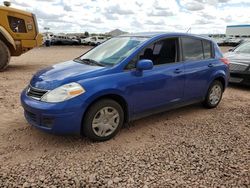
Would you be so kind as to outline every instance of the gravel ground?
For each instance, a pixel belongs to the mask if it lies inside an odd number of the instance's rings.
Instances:
[[[125,128],[112,140],[100,143],[93,143],[85,138],[68,136],[57,136],[44,133],[29,126],[25,121],[19,99],[20,92],[28,83],[32,75],[39,69],[54,63],[71,59],[79,55],[88,49],[81,47],[52,47],[36,49],[18,58],[13,58],[7,71],[0,73],[0,82],[1,86],[0,101],[0,187],[145,187],[250,187],[250,93],[250,88],[235,86],[230,86],[224,94],[222,102],[216,109],[208,110],[198,104],[148,117],[131,123],[129,128]]]

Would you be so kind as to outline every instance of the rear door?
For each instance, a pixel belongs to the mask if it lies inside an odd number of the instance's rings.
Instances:
[[[213,59],[214,54],[212,49],[212,44],[210,41],[197,38],[189,37],[183,37],[181,38],[182,50],[182,56],[184,63],[186,79],[185,82],[184,99],[189,101],[193,99],[194,100],[199,100],[203,97],[204,97],[206,93],[207,85],[209,83],[209,79],[214,69],[214,57]]]

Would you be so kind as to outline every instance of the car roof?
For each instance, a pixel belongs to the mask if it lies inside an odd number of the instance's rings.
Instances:
[[[139,33],[132,33],[128,34],[120,35],[120,37],[143,37],[150,38],[159,37],[176,36],[186,36],[198,38],[208,40],[212,40],[211,38],[200,35],[196,35],[187,33],[171,32],[143,32]]]

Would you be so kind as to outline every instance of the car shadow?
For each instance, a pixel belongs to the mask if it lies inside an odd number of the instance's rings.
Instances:
[[[245,91],[250,91],[250,86],[240,84],[230,83],[229,86],[231,88],[237,89]]]
[[[176,120],[180,119],[185,116],[185,117],[194,115],[197,113],[201,112],[205,112],[208,110],[204,108],[200,105],[202,104],[199,103],[195,104],[176,109],[171,110],[158,113],[136,120],[130,122],[125,124],[124,125],[119,134],[109,141],[108,142],[112,141],[113,140],[118,141],[131,136],[135,136],[138,132],[138,136],[141,132],[148,130],[146,129],[151,128],[155,123],[162,122],[166,122],[169,120]],[[32,137],[37,140],[37,143],[48,144],[50,143],[52,145],[61,146],[61,147],[73,144],[74,145],[88,145],[93,143],[97,143],[90,140],[87,137],[79,135],[75,136],[76,135],[57,135],[46,133],[33,127],[30,127],[31,131],[33,136]],[[129,135],[132,131],[133,135]],[[106,142],[101,142],[104,143]]]
[[[130,122],[128,126],[124,126],[122,130],[113,138],[105,142],[94,142],[82,136],[60,135],[49,134],[28,125],[24,118],[19,123],[19,128],[10,130],[0,139],[4,147],[0,148],[0,153],[2,152],[5,157],[10,156],[12,152],[18,153],[22,156],[26,156],[21,160],[29,160],[46,155],[52,154],[55,152],[72,152],[70,151],[78,152],[87,157],[89,157],[89,152],[98,152],[107,151],[114,148],[119,148],[123,149],[132,148],[141,148],[145,143],[150,143],[159,138],[157,135],[161,133],[164,130],[168,130],[178,126],[184,126],[185,121],[192,120],[198,113],[201,115],[207,113],[207,109],[203,108],[200,103],[188,106],[148,116],[138,120]],[[178,122],[174,124],[170,122]]]

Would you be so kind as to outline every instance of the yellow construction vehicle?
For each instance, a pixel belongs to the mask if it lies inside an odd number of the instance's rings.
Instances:
[[[36,18],[34,14],[24,11],[16,9],[10,7],[10,3],[5,1],[4,4],[6,6],[0,6],[0,71],[5,69],[8,66],[11,56],[19,56],[37,46],[40,46],[42,43],[42,36],[39,32]]]

